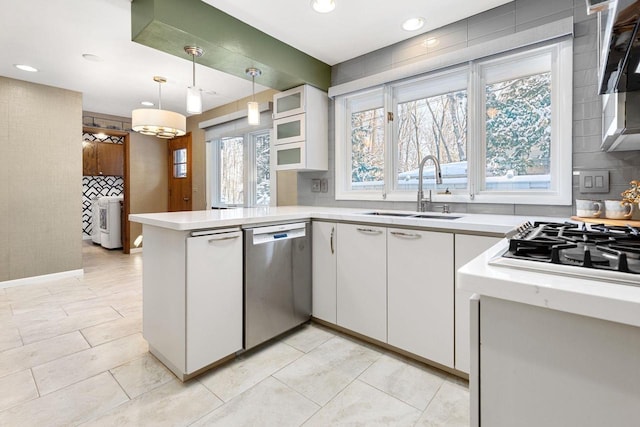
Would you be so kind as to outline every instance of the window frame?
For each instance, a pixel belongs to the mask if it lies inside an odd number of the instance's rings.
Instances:
[[[256,157],[257,140],[260,135],[269,135],[270,141],[270,157],[272,153],[272,131],[269,127],[249,132],[240,132],[236,135],[226,135],[223,137],[217,137],[210,141],[211,151],[208,157],[211,161],[211,173],[209,179],[211,186],[211,208],[225,208],[267,206],[265,205],[256,205],[257,191],[257,166]],[[220,144],[222,140],[228,138],[242,138],[243,142],[243,183],[244,199],[242,204],[227,204],[221,202],[220,151]],[[273,189],[274,185],[272,162],[270,160],[270,205],[273,204],[274,193]]]
[[[391,126],[386,120],[384,160],[384,187],[382,191],[372,190],[351,191],[351,141],[348,104],[351,100],[375,91],[381,91],[385,115],[389,112],[396,112],[396,103],[394,99],[394,88],[422,81],[426,84],[449,73],[456,73],[466,69],[468,77],[467,89],[467,190],[449,195],[432,195],[435,202],[536,204],[559,205],[570,205],[572,200],[572,136],[573,46],[571,38],[565,38],[531,47],[518,49],[471,61],[465,64],[398,81],[390,82],[367,89],[335,97],[335,156],[336,200],[368,200],[415,201],[416,193],[410,190],[396,190],[395,166],[397,161],[396,121]],[[539,55],[551,55],[551,121],[552,125],[550,166],[551,190],[496,191],[484,189],[486,162],[486,130],[483,73],[488,67],[502,64],[515,63],[518,59],[529,58]],[[445,190],[444,185],[436,188],[441,191]]]

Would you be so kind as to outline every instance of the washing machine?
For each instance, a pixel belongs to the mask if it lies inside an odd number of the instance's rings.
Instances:
[[[99,245],[101,243],[100,238],[101,240],[101,234],[99,225],[100,219],[100,212],[98,203],[100,196],[92,198],[92,221],[91,238],[92,242]]]
[[[124,197],[120,196],[103,196],[98,199],[99,215],[100,243],[104,248],[113,249],[122,247],[121,236],[121,203]]]

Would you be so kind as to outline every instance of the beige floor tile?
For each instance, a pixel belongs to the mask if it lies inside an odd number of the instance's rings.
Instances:
[[[7,426],[45,426],[49,427],[74,425],[88,418],[105,412],[127,401],[127,396],[110,374],[103,373],[96,376],[58,391],[13,407],[5,411],[0,412],[0,425]]]
[[[14,302],[27,300],[32,298],[36,298],[42,296],[51,295],[51,294],[47,287],[46,283],[35,283],[26,285],[5,288],[6,295],[8,302]]]
[[[67,334],[9,350],[0,353],[0,377],[19,371],[37,366],[60,358],[90,348],[89,344],[78,331]]]
[[[225,402],[245,391],[280,369],[302,356],[303,353],[283,343],[273,343],[247,355],[242,356],[226,365],[201,376],[198,380]]]
[[[318,404],[324,405],[380,357],[381,353],[370,348],[341,337],[336,336],[326,342],[273,375],[275,377]]]
[[[321,327],[310,324],[306,324],[284,339],[283,342],[303,352],[307,353],[335,336],[335,334]]]
[[[0,378],[0,411],[30,400],[34,399],[38,397],[38,392],[30,370],[25,370]]]
[[[443,384],[438,392],[418,421],[417,426],[426,427],[468,427],[470,424],[470,406],[469,408],[470,398],[468,388],[457,381],[454,382],[447,380]]]
[[[320,408],[315,404],[301,395],[272,377],[269,377],[197,422],[192,426],[265,426],[283,427],[290,426],[299,426]]]
[[[358,378],[360,380],[415,407],[421,411],[425,409],[445,380],[446,374],[433,368],[425,367],[393,355],[383,355]]]
[[[96,297],[94,292],[86,287],[77,287],[65,292],[60,292],[53,294],[48,294],[29,299],[12,302],[11,304],[14,315],[21,314],[30,311],[39,309],[44,307],[57,306],[73,302],[80,301]]]
[[[120,406],[97,418],[89,421],[84,426],[151,426],[155,427],[172,426],[186,426],[220,406],[222,402],[198,382],[194,381],[182,384],[179,380],[175,379],[170,382]]]
[[[175,376],[160,362],[150,353],[146,353],[141,357],[131,361],[111,370],[114,377],[125,391],[130,398],[134,398],[165,383],[175,379]]]
[[[11,322],[18,327],[25,327],[45,322],[52,322],[67,318],[68,316],[64,310],[58,306],[46,306],[28,312],[12,315]]]
[[[115,368],[136,358],[148,351],[148,344],[140,334],[135,334],[69,355],[33,368],[33,374],[41,395],[45,395],[69,385],[108,370]]]
[[[91,326],[117,319],[122,317],[110,307],[104,307],[81,313],[68,316],[65,318],[43,322],[36,324],[31,324],[20,328],[20,332],[24,343],[27,344],[46,339]]]
[[[127,318],[120,318],[81,330],[83,335],[92,346],[96,346],[115,339],[142,332],[142,317],[129,317]]]
[[[0,352],[17,347],[22,346],[23,344],[18,329],[14,327],[5,327],[0,329]]]
[[[421,411],[399,400],[394,398],[379,390],[360,381],[356,380],[347,387],[330,402],[319,411],[304,425],[309,427],[316,426],[364,426],[368,427],[375,426],[412,426],[420,416]]]

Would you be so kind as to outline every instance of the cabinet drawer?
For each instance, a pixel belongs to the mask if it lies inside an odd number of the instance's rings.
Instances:
[[[287,117],[282,119],[274,120],[274,145],[286,144],[305,140],[305,114],[300,114],[295,116]]]

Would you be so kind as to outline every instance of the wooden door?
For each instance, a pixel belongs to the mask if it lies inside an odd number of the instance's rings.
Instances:
[[[169,211],[188,211],[192,210],[192,160],[191,149],[192,141],[191,134],[189,131],[186,135],[169,140],[168,146],[169,182]]]
[[[93,176],[97,175],[97,151],[96,147],[97,143],[93,141],[87,141],[86,139],[83,143],[83,176]]]

